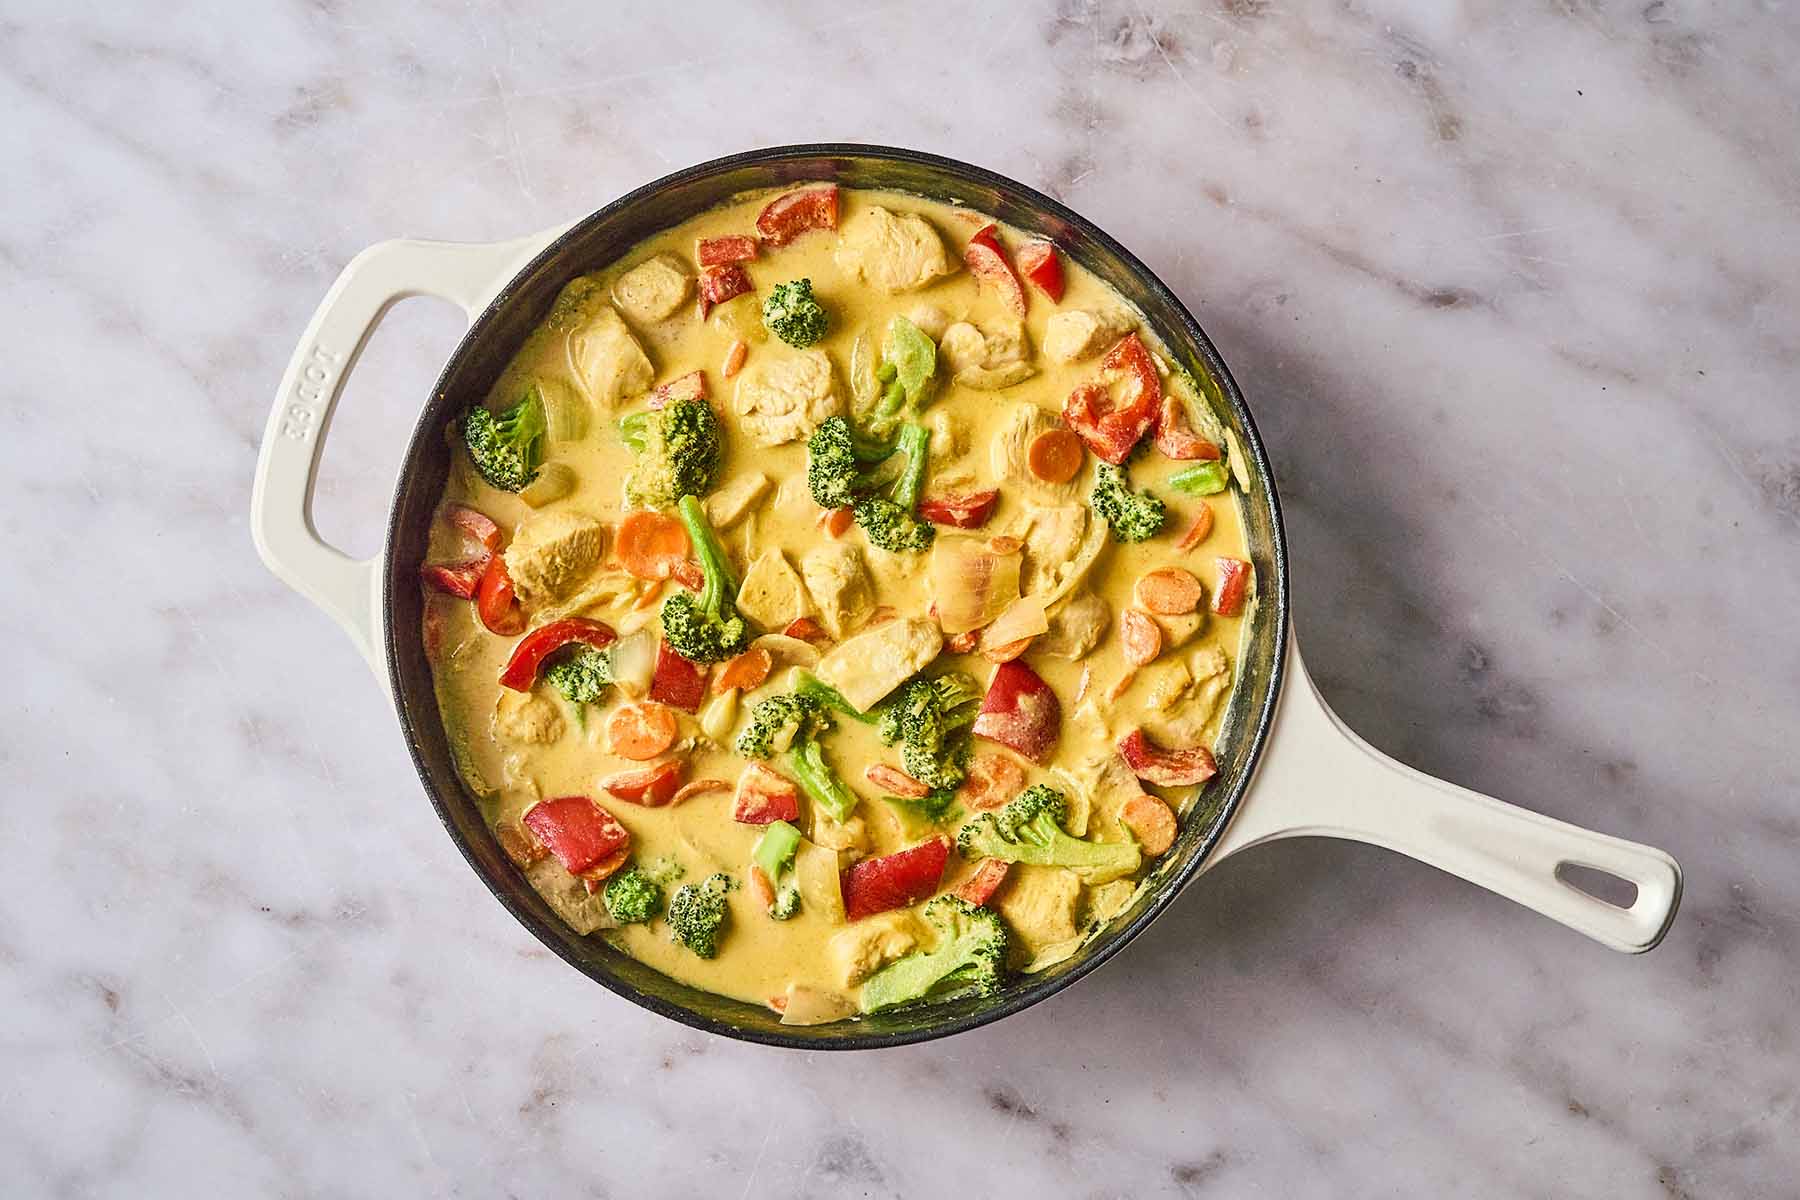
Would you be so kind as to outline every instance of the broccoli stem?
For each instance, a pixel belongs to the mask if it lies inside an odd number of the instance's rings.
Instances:
[[[874,724],[878,719],[877,714],[863,712],[855,708],[839,691],[803,670],[796,673],[794,688],[796,694],[815,701],[822,706],[833,710],[865,724]]]
[[[810,736],[804,736],[790,748],[788,759],[799,786],[813,803],[838,822],[847,821],[859,801],[825,760],[819,743]]]
[[[906,467],[890,495],[893,503],[910,513],[914,512],[923,487],[927,464],[930,434],[924,427],[910,423],[901,428],[897,450],[906,456]]]
[[[700,600],[701,608],[709,614],[719,614],[723,600],[736,595],[737,585],[726,552],[709,524],[699,500],[690,494],[681,498],[677,506],[678,514],[688,533],[701,566],[705,581]]]

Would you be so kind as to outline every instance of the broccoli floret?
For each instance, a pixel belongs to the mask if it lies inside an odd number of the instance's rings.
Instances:
[[[581,644],[545,668],[542,678],[547,682],[569,702],[578,705],[598,702],[613,681],[612,662],[608,652]]]
[[[807,475],[808,487],[816,503],[825,508],[836,508],[852,504],[858,496],[890,483],[897,478],[903,463],[889,461],[894,452],[893,443],[881,444],[862,439],[844,417],[834,415],[821,423],[809,438]]]
[[[661,909],[663,896],[662,887],[649,873],[632,865],[609,879],[604,889],[603,898],[606,909],[613,920],[621,924],[640,923],[650,920]]]
[[[983,813],[960,829],[957,844],[966,858],[997,858],[1004,861],[1071,868],[1090,882],[1101,882],[1131,874],[1142,860],[1135,842],[1097,843],[1071,837],[1061,828],[1068,807],[1065,795],[1040,783],[1027,789],[998,812]]]
[[[698,595],[682,590],[670,596],[661,607],[662,635],[674,651],[691,662],[703,664],[726,660],[742,650],[749,637],[749,628],[736,609],[734,599],[738,586],[724,549],[714,533],[697,498],[685,494],[676,506],[700,563],[705,583]]]
[[[800,910],[800,896],[798,882],[792,867],[802,836],[796,826],[778,819],[767,826],[752,851],[752,861],[775,891],[768,909],[770,916],[778,920],[788,920]]]
[[[815,701],[824,708],[832,710],[864,724],[875,724],[880,716],[875,712],[865,713],[855,708],[842,693],[804,670],[796,670],[794,677],[795,693],[801,697]]]
[[[1141,542],[1155,535],[1161,528],[1165,519],[1164,503],[1161,499],[1147,492],[1140,493],[1130,490],[1124,472],[1111,464],[1099,463],[1096,472],[1096,482],[1090,498],[1093,509],[1108,521],[1115,540],[1125,542]]]
[[[931,546],[935,537],[935,526],[917,519],[914,512],[924,482],[930,434],[920,425],[906,425],[900,430],[897,453],[905,457],[905,465],[889,496],[872,495],[858,498],[852,507],[855,519],[873,544],[892,552],[903,553],[923,551]]]
[[[471,460],[477,471],[492,487],[515,493],[529,485],[538,475],[547,428],[543,402],[534,387],[518,403],[498,414],[480,406],[470,409],[462,422],[463,439]]]
[[[686,495],[705,496],[715,484],[723,458],[723,441],[720,423],[711,406],[704,399],[671,398],[662,409],[644,414],[644,420],[637,461],[626,479],[627,496],[634,505],[662,509]],[[630,444],[632,434],[622,425],[622,432]]]
[[[736,881],[725,873],[715,873],[700,884],[683,884],[668,903],[666,918],[673,936],[704,960],[717,957],[720,938],[728,917],[726,895],[736,886]]]
[[[938,934],[935,948],[905,956],[872,975],[863,986],[859,1005],[864,1012],[878,1012],[930,996],[937,998],[964,994],[991,995],[998,991],[1003,980],[1008,938],[1003,922],[992,910],[978,908],[953,895],[941,895],[926,905],[922,915]]]
[[[824,758],[817,736],[836,727],[834,717],[818,700],[794,692],[767,697],[751,710],[751,722],[740,734],[735,744],[738,754],[763,760],[784,749],[797,783],[813,804],[839,822],[847,820],[859,800]]]
[[[810,279],[802,278],[776,285],[763,302],[762,315],[765,326],[783,341],[797,348],[806,348],[816,343],[824,336],[829,322],[827,312],[814,296]]]
[[[902,765],[906,773],[935,790],[956,789],[966,775],[967,739],[962,735],[976,717],[983,694],[972,678],[953,672],[931,678],[910,680],[881,710],[877,733],[885,745],[902,744]]]

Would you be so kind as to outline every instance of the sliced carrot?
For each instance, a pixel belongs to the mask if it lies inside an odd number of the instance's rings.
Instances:
[[[1116,703],[1129,689],[1136,679],[1136,670],[1129,670],[1122,675],[1107,692],[1107,699],[1109,703]]]
[[[1069,483],[1079,472],[1083,463],[1084,451],[1080,438],[1069,429],[1057,428],[1040,433],[1028,447],[1027,464],[1033,475],[1046,482],[1056,484]]]
[[[733,787],[728,781],[712,778],[706,778],[692,781],[681,786],[672,797],[671,804],[678,804],[695,796],[718,791],[730,791]]]
[[[1199,606],[1204,596],[1204,589],[1200,582],[1192,573],[1177,567],[1167,567],[1150,571],[1137,580],[1134,589],[1134,598],[1149,612],[1162,615],[1182,615],[1194,612]]]
[[[1145,855],[1155,858],[1167,851],[1174,842],[1177,831],[1177,820],[1170,806],[1157,796],[1147,793],[1140,793],[1126,802],[1120,810],[1119,819],[1133,834]]]
[[[853,511],[847,506],[828,510],[821,514],[818,522],[829,536],[837,538],[850,528],[853,521]]]
[[[618,557],[628,572],[641,579],[662,580],[676,576],[688,559],[691,546],[686,531],[680,521],[656,512],[644,510],[631,512],[620,523],[617,540]]]
[[[748,872],[750,890],[760,904],[766,908],[774,903],[775,893],[771,882],[764,871],[758,866],[752,863]]]
[[[697,592],[704,588],[705,577],[698,561],[691,559],[682,559],[672,568],[671,577],[684,587]]]
[[[678,728],[674,714],[662,704],[644,702],[623,704],[609,716],[607,723],[607,737],[614,753],[635,761],[646,761],[664,752],[675,742]]]
[[[664,581],[657,581],[644,590],[632,604],[633,610],[644,610],[655,606],[661,600],[664,589]]]
[[[945,646],[952,653],[965,654],[973,652],[978,644],[978,632],[971,630],[949,636],[945,640]]]
[[[1212,508],[1203,502],[1196,514],[1193,523],[1183,535],[1178,545],[1181,550],[1191,550],[1209,536],[1214,524],[1214,514]]]
[[[748,344],[741,340],[733,342],[726,355],[721,373],[724,378],[731,378],[742,368],[747,356]]]
[[[985,859],[971,876],[955,889],[955,895],[972,905],[981,906],[986,904],[1008,876],[1011,864],[1000,859]]]
[[[624,866],[631,854],[630,846],[625,846],[607,856],[579,875],[590,894],[600,891],[606,880]]]
[[[1012,759],[1002,754],[980,754],[970,764],[965,781],[958,790],[958,797],[970,808],[976,810],[991,810],[1001,808],[1025,786],[1025,770]]]
[[[753,647],[726,662],[720,669],[712,684],[713,694],[719,694],[734,688],[745,691],[754,689],[767,679],[773,667],[773,660],[769,651],[762,647]]]
[[[872,784],[902,798],[921,799],[929,796],[931,788],[890,764],[876,763],[866,768],[865,777]]]
[[[992,663],[998,664],[1012,661],[1022,655],[1029,647],[1034,639],[1033,637],[1027,637],[994,646],[981,648],[980,653],[983,658]]]
[[[827,632],[814,618],[803,616],[791,621],[783,631],[786,636],[815,644],[832,640]]]
[[[1162,637],[1160,628],[1150,616],[1135,609],[1127,608],[1120,611],[1119,628],[1124,656],[1127,662],[1134,666],[1142,666],[1154,661],[1162,648]]]

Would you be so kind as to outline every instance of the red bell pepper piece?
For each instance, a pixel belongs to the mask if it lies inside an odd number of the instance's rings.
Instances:
[[[696,245],[696,261],[700,267],[711,267],[752,260],[758,256],[758,243],[756,238],[745,235],[728,235],[718,237],[699,239]]]
[[[673,652],[666,641],[659,640],[656,661],[649,692],[650,699],[690,713],[697,712],[706,695],[706,670]]]
[[[1053,302],[1060,302],[1065,290],[1064,271],[1054,243],[1036,239],[1021,247],[1015,257],[1019,273],[1041,291]]]
[[[672,400],[706,400],[708,395],[704,372],[696,370],[658,386],[651,393],[647,403],[651,410],[661,410]]]
[[[585,872],[629,845],[630,835],[615,817],[586,796],[569,796],[542,801],[524,813],[523,823],[564,867],[573,874]]]
[[[548,656],[565,645],[579,642],[602,650],[617,639],[613,629],[602,622],[586,618],[572,617],[549,623],[529,633],[517,643],[498,681],[503,685],[517,691],[528,691],[535,681],[539,667]]]
[[[996,507],[999,494],[997,488],[971,493],[928,496],[919,499],[917,507],[918,515],[935,524],[967,529],[979,527],[987,521]]]
[[[444,516],[450,524],[481,545],[490,554],[497,553],[501,549],[502,533],[498,524],[486,515],[475,509],[458,503],[452,503],[446,506]]]
[[[1216,761],[1208,746],[1200,745],[1176,749],[1168,749],[1154,746],[1141,729],[1135,729],[1118,743],[1117,748],[1122,758],[1140,780],[1163,786],[1189,786],[1204,783],[1218,773]]]
[[[986,859],[968,879],[955,890],[954,894],[973,906],[985,905],[1008,876],[1011,864],[1000,859]]]
[[[1161,399],[1152,434],[1156,449],[1166,457],[1177,460],[1217,460],[1222,456],[1218,444],[1193,432],[1183,402],[1171,392],[1165,391]]]
[[[833,230],[837,227],[839,209],[839,192],[835,183],[822,186],[805,188],[783,194],[766,205],[756,219],[756,226],[764,241],[773,246],[784,246],[812,229]]]
[[[1007,746],[1033,762],[1042,762],[1058,738],[1061,715],[1060,703],[1048,684],[1020,659],[1014,659],[997,665],[972,728],[975,736]]]
[[[501,636],[515,636],[524,630],[524,616],[516,600],[514,588],[502,556],[496,554],[490,561],[481,579],[476,596],[477,613],[484,626],[491,632]]]
[[[683,764],[679,761],[670,761],[647,768],[617,773],[601,780],[601,787],[615,798],[646,807],[658,807],[668,804],[681,787]]]
[[[990,224],[985,226],[971,238],[964,251],[964,263],[981,286],[995,288],[1003,302],[1016,316],[1023,317],[1026,312],[1026,298],[1021,285],[1006,257],[997,235],[997,225]]]
[[[486,557],[458,563],[422,564],[420,571],[422,581],[434,590],[462,599],[473,599],[491,559]]]
[[[854,920],[915,903],[930,896],[938,887],[948,860],[950,844],[947,838],[939,837],[910,848],[877,858],[862,860],[852,865],[840,878],[847,920]]]
[[[741,265],[734,263],[704,268],[700,271],[698,280],[699,302],[699,314],[703,320],[713,306],[753,290],[752,282]]]
[[[1211,607],[1215,614],[1234,617],[1241,611],[1253,574],[1251,563],[1232,557],[1221,556],[1215,559],[1219,577],[1213,596]]]
[[[760,763],[750,763],[740,775],[734,793],[732,817],[737,822],[754,825],[767,825],[779,820],[792,822],[799,820],[799,794],[797,786],[785,777]]]
[[[1162,386],[1152,358],[1135,333],[1128,333],[1101,359],[1099,379],[1078,386],[1064,403],[1063,419],[1098,458],[1120,466],[1156,420],[1162,403]],[[1115,401],[1112,386],[1120,387],[1120,398]]]

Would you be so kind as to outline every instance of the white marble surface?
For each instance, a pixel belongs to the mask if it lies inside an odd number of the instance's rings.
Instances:
[[[1800,9],[1693,0],[992,5],[301,4],[133,5],[14,0],[0,7],[0,263],[4,264],[5,619],[15,680],[1,721],[0,1166],[8,1195],[1031,1196],[1792,1196],[1800,1173],[1800,755],[1800,204]],[[1293,545],[1299,630],[1329,698],[1367,737],[1427,770],[1559,816],[1669,848],[1688,869],[1687,905],[1660,951],[1628,959],[1420,865],[1359,845],[1289,841],[1224,864],[1113,965],[1025,1015],[946,1042],[864,1056],[780,1053],[693,1034],[612,998],[539,949],[467,871],[424,800],[375,684],[335,629],[261,569],[245,526],[254,445],[292,342],[338,268],[365,243],[400,234],[487,240],[573,217],[668,169],[755,144],[837,138],[910,144],[981,162],[1062,196],[1140,252],[1196,310],[1243,382],[1277,462]],[[389,318],[344,403],[319,504],[322,527],[357,551],[374,548],[401,437],[459,330],[450,310],[417,301]]]

